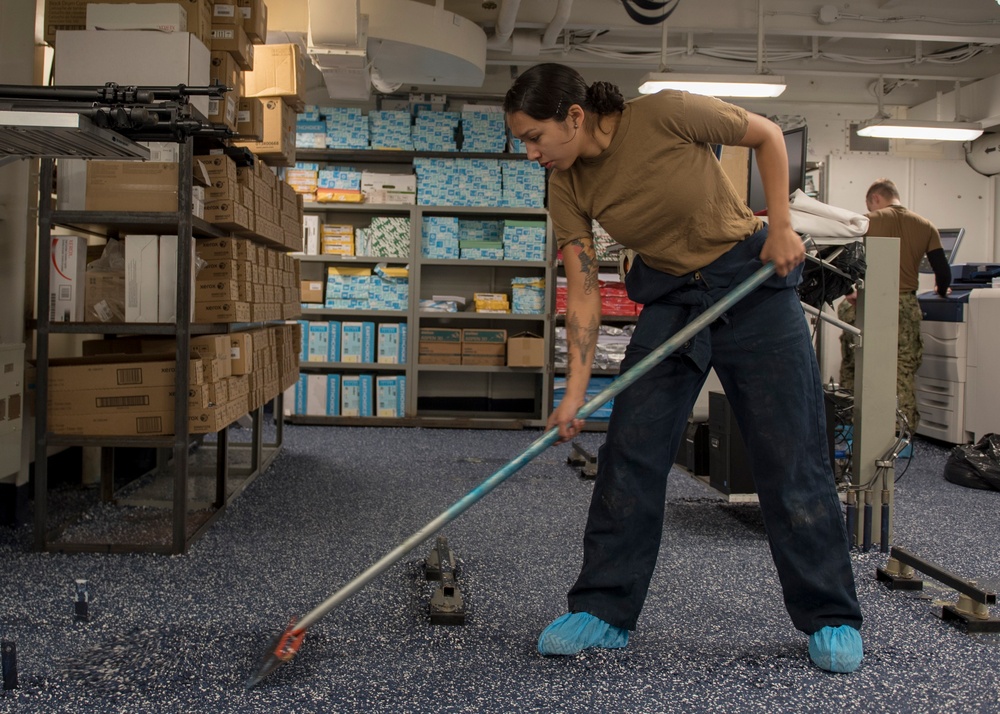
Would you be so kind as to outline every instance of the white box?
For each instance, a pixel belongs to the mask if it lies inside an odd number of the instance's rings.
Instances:
[[[182,84],[193,86],[206,86],[210,84],[210,51],[195,35],[185,32],[162,33],[137,30],[116,31],[112,37],[100,30],[57,31],[58,51],[55,56],[55,84],[74,86],[101,86],[110,81],[120,85],[167,86]],[[208,97],[195,97],[190,100],[192,106],[207,117],[209,110]]]
[[[316,215],[303,215],[303,244],[304,254],[309,255],[320,255],[320,216]]]
[[[21,465],[21,449],[24,407],[24,344],[0,344],[0,479],[5,479],[12,474],[18,477]],[[24,480],[10,479],[5,482],[19,486],[27,482],[27,473],[19,475]]]
[[[100,3],[89,3],[86,7],[86,30],[135,30],[169,32],[186,32],[188,28],[186,9],[178,3],[162,3],[144,4],[130,3],[122,4]]]
[[[82,322],[85,318],[85,307],[84,302],[87,240],[79,236],[64,236],[52,236],[52,252],[50,265],[49,308],[49,319],[53,322]]]
[[[327,375],[319,374],[309,374],[306,379],[307,386],[306,403],[306,415],[317,416],[327,416],[328,389],[328,382]]]
[[[396,174],[362,171],[361,188],[366,203],[400,204],[416,204],[417,179],[415,174]]]
[[[165,323],[176,323],[176,301],[178,245],[178,237],[175,235],[159,236],[159,271],[158,322]],[[194,314],[194,296],[196,279],[195,262],[196,255],[194,242],[192,239],[191,250],[191,263],[190,280],[191,284],[190,303],[190,314],[189,319],[193,320]]]
[[[125,248],[125,270],[126,282],[125,286],[126,322],[157,322],[159,318],[159,238],[154,235],[129,235],[124,238]]]

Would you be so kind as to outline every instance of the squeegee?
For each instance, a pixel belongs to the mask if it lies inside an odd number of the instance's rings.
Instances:
[[[559,439],[558,427],[552,427],[530,445],[527,449],[480,484],[300,619],[293,619],[284,631],[272,639],[260,660],[256,672],[247,680],[246,687],[251,688],[284,663],[294,658],[302,644],[307,630],[375,578],[468,509]],[[738,285],[669,339],[648,354],[579,409],[575,418],[585,419],[603,405],[632,384],[758,287],[774,273],[774,263],[767,263],[746,280]]]

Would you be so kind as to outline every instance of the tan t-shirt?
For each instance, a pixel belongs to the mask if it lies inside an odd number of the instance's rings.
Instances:
[[[579,158],[568,170],[554,172],[549,181],[549,210],[559,246],[592,235],[591,219],[596,220],[619,243],[638,252],[649,266],[673,275],[682,275],[709,264],[763,225],[737,194],[711,149],[712,144],[734,145],[744,137],[749,123],[746,110],[714,98],[667,90],[627,102],[617,130],[608,148],[598,158]]]
[[[935,226],[926,219],[900,205],[893,205],[868,214],[869,222],[867,236],[897,237],[900,239],[899,292],[913,292],[918,289],[919,273],[919,266],[926,253],[942,247],[939,233]]]

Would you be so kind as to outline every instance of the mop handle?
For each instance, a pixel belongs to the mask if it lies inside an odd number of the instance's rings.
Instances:
[[[319,620],[412,550],[460,515],[555,442],[559,436],[557,427],[552,427],[530,445],[523,453],[512,460],[395,548],[299,620],[295,626],[295,633],[303,631]],[[740,284],[661,345],[652,351],[580,408],[575,418],[585,419],[614,397],[636,381],[678,348],[693,337],[768,279],[775,271],[773,263],[767,263],[745,281]]]

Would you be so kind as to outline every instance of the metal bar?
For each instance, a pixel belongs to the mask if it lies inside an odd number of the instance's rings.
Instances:
[[[895,559],[971,598],[976,602],[988,605],[996,604],[996,593],[978,587],[974,584],[942,569],[938,566],[921,559],[901,548],[894,546],[890,549],[890,557]]]
[[[811,315],[839,328],[844,331],[859,337],[862,334],[860,329],[823,312],[805,303],[800,303],[804,311]]]
[[[302,632],[356,592],[378,575],[471,507],[513,474],[558,440],[558,429],[553,427],[532,443],[526,450],[440,514],[298,621],[295,626],[295,632]],[[774,264],[768,263],[709,308],[660,346],[651,352],[580,408],[576,418],[585,419],[615,396],[634,383],[678,348],[716,320],[725,312],[769,278],[774,272]]]
[[[172,544],[175,554],[186,551],[187,478],[189,469],[188,442],[189,426],[188,422],[189,408],[187,396],[190,373],[190,353],[192,292],[191,287],[193,239],[192,223],[193,141],[190,137],[180,144],[178,189],[176,222],[178,255],[176,261],[176,377],[173,454],[174,460],[173,528]]]
[[[113,447],[100,446],[101,460],[101,500],[106,503],[111,502],[114,498],[114,475],[115,455]]]
[[[226,500],[226,490],[229,473],[229,464],[228,460],[229,444],[229,430],[228,426],[217,433],[216,480],[216,495],[214,505],[217,509],[225,506]]]
[[[38,250],[36,356],[35,457],[35,495],[34,542],[36,550],[45,550],[47,534],[47,489],[48,443],[47,438],[49,335],[50,317],[48,308],[50,284],[52,195],[54,159],[44,158],[40,165],[38,223]]]
[[[262,464],[263,460],[262,437],[262,431],[263,408],[258,407],[250,412],[252,421],[251,460],[251,473],[257,475],[263,471]]]
[[[276,438],[273,446],[280,450],[283,444],[283,427],[284,423],[283,414],[284,391],[280,391],[273,401],[273,414],[276,424]]]

